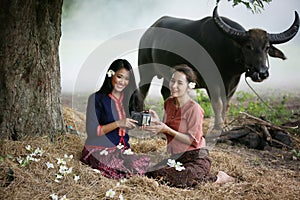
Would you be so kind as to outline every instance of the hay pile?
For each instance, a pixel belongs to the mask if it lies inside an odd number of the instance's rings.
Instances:
[[[114,190],[116,194],[114,199],[118,199],[119,194],[122,194],[124,199],[297,199],[300,195],[300,186],[299,169],[294,171],[289,169],[281,168],[273,168],[259,161],[257,157],[253,154],[249,153],[248,157],[244,157],[243,148],[239,152],[235,150],[227,151],[217,148],[211,151],[211,156],[213,160],[212,174],[221,169],[238,178],[239,182],[219,186],[209,183],[203,184],[193,190],[172,188],[161,184],[157,186],[154,180],[143,177],[133,177],[117,185],[120,181],[108,179],[95,172],[88,166],[82,164],[79,160],[83,143],[82,138],[77,135],[67,134],[57,138],[52,144],[47,137],[32,138],[22,141],[2,141],[0,154],[3,158],[0,163],[0,199],[50,199],[50,194],[56,194],[61,198],[64,194],[69,199],[105,199],[106,192],[110,189]],[[81,178],[76,182],[74,180],[74,175],[66,175],[59,183],[55,182],[55,175],[58,171],[56,158],[63,158],[65,154],[74,156],[73,160],[67,161],[67,166],[72,168],[72,173],[77,175]],[[16,159],[20,156],[28,155],[25,148],[29,143],[33,149],[40,147],[45,151],[38,162],[33,162],[24,167],[20,167]],[[144,146],[147,142],[142,140],[142,145],[137,141],[133,141],[133,148],[138,151],[138,146]],[[47,169],[46,162],[54,164],[55,169]],[[10,180],[9,172],[13,172],[12,176],[14,180]],[[154,145],[153,141],[150,141],[149,146]]]
[[[67,199],[111,199],[106,197],[106,192],[111,189],[116,192],[112,199],[119,199],[119,195],[122,194],[123,199],[239,199],[298,199],[300,195],[299,161],[294,161],[298,166],[293,169],[276,165],[271,162],[266,162],[257,155],[257,150],[251,150],[240,147],[229,146],[224,144],[215,146],[210,152],[213,161],[212,168],[212,173],[216,174],[218,170],[222,170],[237,178],[239,182],[225,184],[220,186],[212,183],[201,184],[197,188],[191,189],[180,189],[167,186],[145,177],[133,177],[126,180],[113,180],[104,177],[79,161],[84,143],[84,139],[80,135],[72,134],[67,134],[59,136],[52,142],[46,137],[27,138],[21,141],[1,141],[0,152],[0,199],[51,199],[50,194],[57,194],[60,200],[65,194]],[[138,152],[161,151],[165,146],[165,141],[158,138],[150,139],[131,139],[131,143],[133,151]],[[40,160],[21,167],[17,160],[19,157],[24,158],[28,154],[27,145],[31,145],[32,149],[42,148],[44,152],[42,156],[38,157]],[[58,170],[57,158],[64,158],[65,153],[68,156],[73,155],[73,159],[67,158],[64,159],[68,168],[72,167],[72,173],[66,175],[59,179],[60,182],[55,182],[55,178]],[[52,163],[54,168],[47,168],[46,162]],[[74,181],[74,175],[81,177],[78,181]]]
[[[69,107],[64,106],[63,109],[63,114],[66,126],[69,127],[70,127],[71,125],[72,129],[79,131],[80,133],[84,133],[85,131],[85,120],[86,118],[84,114]]]

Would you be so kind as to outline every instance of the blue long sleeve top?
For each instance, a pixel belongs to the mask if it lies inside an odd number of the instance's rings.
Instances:
[[[86,125],[87,137],[85,145],[94,146],[100,146],[109,148],[116,146],[120,143],[121,136],[120,135],[121,133],[125,134],[124,138],[124,142],[127,147],[130,147],[129,142],[129,136],[126,129],[120,128],[115,129],[108,133],[104,135],[100,136],[97,135],[97,129],[101,128],[101,126],[105,125],[126,117],[122,103],[122,98],[118,99],[111,94],[107,95],[96,92],[89,96],[88,101],[86,113]]]

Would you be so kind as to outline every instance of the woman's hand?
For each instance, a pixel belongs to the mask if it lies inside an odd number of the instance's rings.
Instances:
[[[153,133],[156,134],[163,132],[164,132],[164,128],[167,126],[165,124],[159,121],[157,121],[153,122],[150,126],[143,126],[143,130],[145,130]]]
[[[129,128],[131,129],[136,127],[136,123],[138,123],[137,121],[129,118],[124,118],[126,119],[122,119],[117,121],[116,122],[118,126],[118,127],[123,128]]]
[[[149,112],[151,115],[151,122],[160,122],[159,116],[158,115],[154,110],[150,109],[149,108]]]

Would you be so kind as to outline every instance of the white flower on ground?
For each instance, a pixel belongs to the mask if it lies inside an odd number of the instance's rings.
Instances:
[[[69,160],[73,159],[73,155],[68,156],[67,154],[64,154],[64,158],[69,159]]]
[[[109,77],[111,77],[116,73],[114,71],[110,69],[107,73],[108,78]]]
[[[76,182],[81,178],[79,176],[75,175],[74,176],[74,181]]]
[[[72,168],[71,166],[68,170],[67,168],[66,174],[71,174],[72,172]]]
[[[119,200],[123,200],[123,195],[121,193],[119,196]]]
[[[41,159],[34,158],[33,161],[35,162],[39,162],[40,160]]]
[[[61,165],[59,169],[59,173],[61,174],[65,174],[68,169],[65,165]]]
[[[27,161],[31,161],[38,162],[40,159],[35,158],[36,154],[34,153],[29,154],[31,155],[27,155],[26,159]]]
[[[19,164],[23,167],[30,164],[30,160],[32,160],[32,158],[31,157],[27,155],[26,158],[25,158],[21,161],[23,162]]]
[[[127,180],[128,179],[124,178],[120,180],[121,183],[125,183]]]
[[[20,165],[23,163],[23,159],[20,157],[18,157],[17,160]]]
[[[33,157],[37,156],[35,152],[31,153],[27,156],[34,158]]]
[[[52,163],[48,162],[47,161],[46,165],[48,169],[50,168],[54,168],[54,165]]]
[[[120,143],[117,145],[118,150],[119,149],[120,149],[124,148],[124,145]]]
[[[111,190],[113,189],[108,189],[110,190],[106,191],[106,197],[108,197],[113,198],[115,194],[115,191]]]
[[[72,172],[72,167],[69,168],[64,165],[61,165],[59,169],[59,173],[64,175],[67,174],[71,174]]]
[[[59,199],[61,200],[68,200],[65,194],[64,196]]]
[[[58,200],[58,195],[57,195],[53,193],[54,194],[52,194],[49,196],[53,199],[51,200]]]
[[[60,165],[66,165],[66,161],[64,161],[64,160],[60,158],[56,158],[57,160],[57,164]]]
[[[26,150],[31,151],[31,146],[29,145],[28,144],[25,148]]]
[[[172,159],[168,159],[168,163],[167,163],[170,167],[174,167],[176,163],[176,161]]]
[[[34,158],[32,154],[28,155],[27,155],[25,160],[30,161],[34,161]]]
[[[62,179],[64,177],[60,174],[56,174],[56,179]]]
[[[134,151],[133,153],[131,149],[127,149],[122,153],[128,155],[133,155],[134,153]]]
[[[92,169],[93,171],[97,173],[102,173],[97,169]]]
[[[196,85],[196,83],[194,82],[190,82],[188,85],[190,89],[194,89]]]
[[[108,151],[105,149],[101,151],[100,154],[101,155],[108,155]]]
[[[42,156],[44,152],[43,149],[38,148],[34,151],[34,155]]]

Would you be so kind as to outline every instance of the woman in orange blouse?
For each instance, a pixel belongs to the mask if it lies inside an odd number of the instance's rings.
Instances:
[[[219,183],[234,181],[234,178],[228,175],[224,172],[220,171],[217,176],[210,174],[211,160],[208,155],[208,151],[206,148],[205,138],[203,136],[202,125],[204,116],[204,112],[200,105],[191,98],[189,94],[190,90],[194,88],[196,84],[196,77],[192,69],[183,63],[182,65],[176,66],[169,84],[171,95],[164,103],[165,114],[163,122],[160,121],[156,113],[150,109],[153,125],[144,127],[144,129],[154,133],[162,133],[166,135],[167,139],[167,151],[172,155],[169,159],[159,162],[151,171],[146,174],[148,177],[161,178],[166,182],[172,186],[181,187],[189,187],[197,185],[200,182],[205,182],[209,181]]]

